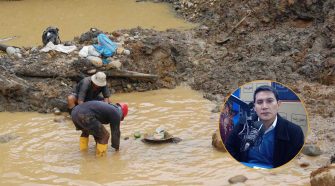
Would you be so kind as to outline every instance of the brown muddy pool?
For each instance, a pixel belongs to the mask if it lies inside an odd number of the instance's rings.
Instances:
[[[149,28],[157,30],[165,30],[170,28],[183,29],[191,28],[195,26],[179,18],[173,13],[172,8],[169,4],[165,3],[140,2],[138,3],[134,0],[101,0],[97,1],[91,0],[36,0],[8,1],[0,0],[0,39],[16,36],[18,37],[14,39],[3,43],[3,44],[18,46],[33,46],[42,45],[41,37],[44,30],[49,26],[57,26],[60,30],[60,37],[62,41],[68,41],[94,27],[107,32],[111,32],[118,29],[125,29],[134,28],[140,26],[143,28]]]
[[[207,100],[203,99],[201,94],[182,86],[172,90],[160,90],[141,93],[120,94],[112,95],[112,100],[116,102],[123,101],[128,103],[130,107],[129,115],[121,125],[121,142],[120,151],[116,152],[109,147],[107,157],[95,158],[95,143],[91,137],[88,152],[79,152],[79,131],[75,131],[73,124],[70,120],[64,120],[64,116],[56,116],[52,114],[26,113],[0,113],[0,135],[9,134],[16,137],[7,142],[0,143],[0,185],[147,185],[228,185],[230,177],[242,174],[248,178],[246,185],[285,185],[289,184],[302,185],[309,183],[309,172],[297,166],[297,160],[290,164],[274,170],[256,170],[247,168],[236,162],[226,153],[219,152],[211,147],[211,134],[218,126],[217,122],[219,116],[210,112],[214,105]],[[147,132],[153,132],[158,126],[163,126],[172,134],[183,139],[179,144],[171,144],[149,145],[133,138],[134,131]],[[124,137],[130,137],[126,141]]]

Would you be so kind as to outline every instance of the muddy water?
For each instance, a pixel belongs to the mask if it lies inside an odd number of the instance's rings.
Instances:
[[[217,127],[218,115],[210,112],[214,105],[208,101],[203,99],[199,93],[193,91],[186,87],[179,87],[173,90],[162,90],[140,93],[113,95],[113,101],[127,101],[130,107],[129,115],[121,126],[122,137],[120,151],[116,152],[109,147],[107,157],[99,158],[95,157],[94,141],[91,137],[88,152],[80,152],[78,145],[79,131],[75,131],[73,124],[68,120],[62,120],[63,116],[46,115],[35,113],[0,113],[0,135],[7,134],[18,136],[7,143],[0,143],[0,185],[34,185],[38,184],[53,185],[227,185],[230,177],[241,174],[248,177],[247,185],[304,184],[308,183],[309,177],[309,172],[301,168],[296,168],[297,163],[293,162],[289,165],[272,171],[254,170],[243,166],[231,159],[229,155],[215,150],[211,147],[211,134]],[[170,133],[183,139],[179,144],[149,145],[133,138],[133,132],[138,131],[143,133],[153,131],[160,126],[164,126]],[[124,137],[130,137],[126,141]]]
[[[31,46],[42,45],[41,36],[44,30],[49,26],[57,26],[60,30],[60,36],[62,41],[70,40],[84,32],[88,31],[91,27],[95,27],[105,31],[111,31],[119,29],[133,28],[139,26],[146,28],[152,28],[158,30],[164,30],[170,28],[184,29],[193,27],[190,23],[187,23],[183,20],[176,17],[173,13],[170,5],[161,3],[154,3],[144,2],[138,3],[134,0],[102,0],[98,1],[90,0],[73,0],[69,1],[61,0],[25,0],[21,1],[0,1],[0,39],[15,36],[19,37],[15,39],[4,43],[4,44],[19,46]]]

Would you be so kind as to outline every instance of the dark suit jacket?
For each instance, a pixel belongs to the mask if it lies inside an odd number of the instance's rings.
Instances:
[[[277,167],[282,165],[288,162],[292,159],[298,154],[302,147],[304,143],[304,135],[301,127],[277,115],[277,123],[275,129],[275,144],[273,162],[273,167]],[[241,140],[237,134],[243,129],[243,124],[239,123],[240,124],[236,125],[228,139],[225,144],[225,146],[229,153],[237,160],[241,162],[248,162],[248,151],[244,152],[240,152]]]

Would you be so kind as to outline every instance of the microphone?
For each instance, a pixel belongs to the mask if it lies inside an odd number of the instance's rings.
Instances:
[[[245,144],[242,147],[242,151],[246,151],[256,142],[259,137],[260,136],[265,132],[265,128],[262,122],[260,121],[254,121],[256,122],[252,122],[250,126],[248,126],[249,130],[247,130],[247,132],[244,137],[243,140],[244,143],[241,144]]]

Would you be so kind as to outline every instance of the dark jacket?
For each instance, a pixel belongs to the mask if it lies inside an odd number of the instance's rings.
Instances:
[[[86,101],[99,100],[98,96],[99,96],[100,93],[102,93],[104,98],[106,98],[110,97],[110,93],[108,87],[106,86],[100,87],[96,89],[94,89],[92,84],[91,77],[87,77],[83,79],[76,85],[74,92],[75,93],[76,93],[78,100],[80,100],[86,102]]]
[[[72,120],[74,124],[78,130],[88,130],[88,131],[92,130],[97,129],[96,125],[110,124],[111,132],[112,136],[111,139],[112,147],[118,149],[119,149],[121,131],[120,133],[120,124],[121,118],[123,114],[121,108],[118,106],[99,101],[89,101],[74,107],[74,108],[71,114]]]
[[[273,167],[277,167],[282,165],[288,162],[292,159],[298,154],[302,147],[304,143],[304,135],[301,127],[277,115],[277,123],[275,129],[275,142],[273,162]],[[248,162],[248,151],[244,152],[240,152],[241,140],[238,134],[243,128],[243,124],[238,123],[233,130],[226,143],[225,142],[225,146],[229,153],[237,160],[241,162]]]

